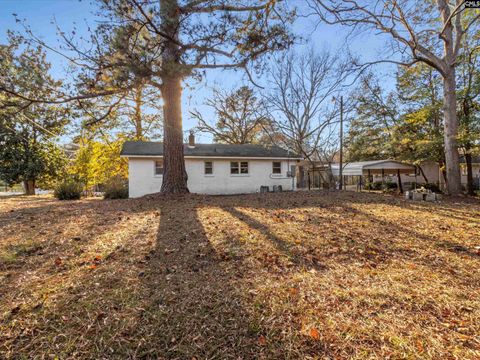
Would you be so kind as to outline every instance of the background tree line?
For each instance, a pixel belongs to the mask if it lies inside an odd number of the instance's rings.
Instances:
[[[364,159],[375,153],[418,162],[425,158],[434,159],[443,167],[450,194],[460,193],[459,150],[468,161],[478,148],[478,87],[479,11],[464,8],[462,1],[437,0],[433,2],[391,1],[361,5],[355,2],[308,0],[302,11],[318,23],[351,28],[351,34],[374,30],[382,33],[391,40],[385,44],[384,57],[368,63],[344,53],[302,51],[282,53],[296,43],[290,26],[297,18],[298,9],[279,0],[252,1],[202,0],[102,0],[97,13],[104,20],[91,29],[85,45],[74,32],[68,34],[58,29],[63,51],[54,49],[26,26],[23,36],[11,36],[7,45],[2,46],[0,89],[1,133],[4,152],[1,157],[2,175],[7,182],[30,181],[49,176],[61,166],[47,156],[57,153],[52,150],[40,150],[69,131],[76,131],[78,146],[89,150],[89,140],[108,144],[120,139],[141,139],[158,138],[159,130],[165,145],[163,193],[187,193],[183,145],[182,84],[189,80],[201,80],[210,69],[241,69],[249,81],[248,87],[242,87],[230,94],[220,89],[209,103],[218,118],[212,123],[195,110],[192,115],[199,120],[199,129],[211,133],[216,141],[255,142],[280,144],[312,161],[326,161],[335,154],[338,107],[331,103],[330,99],[362,74],[361,96],[353,93],[356,115],[350,133],[351,156]],[[397,90],[387,94],[373,77],[364,75],[369,67],[382,62],[398,64]],[[72,69],[70,78],[60,83],[51,78],[44,53],[54,50],[69,60]],[[256,89],[256,76],[266,73],[267,85],[261,90]],[[82,119],[74,130],[66,126],[73,119]],[[19,144],[19,138],[25,139],[19,150],[9,151]],[[267,56],[275,53],[274,59],[269,62]],[[15,157],[19,153],[27,154],[23,158]],[[23,169],[15,174],[11,169]]]
[[[397,83],[394,90],[388,91],[380,85],[380,80],[372,74],[363,77],[352,99],[356,104],[356,115],[351,124],[346,144],[348,161],[375,160],[390,158],[407,161],[419,166],[420,172],[426,182],[432,181],[425,176],[421,164],[431,162],[437,163],[447,183],[446,160],[444,149],[444,132],[441,94],[442,90],[441,80],[433,69],[423,64],[417,64],[409,68],[399,67],[397,75]],[[457,115],[459,119],[458,144],[460,152],[465,161],[467,177],[467,191],[470,195],[474,194],[473,182],[472,157],[480,154],[480,75],[478,63],[478,52],[469,54],[469,60],[459,68],[457,83]]]

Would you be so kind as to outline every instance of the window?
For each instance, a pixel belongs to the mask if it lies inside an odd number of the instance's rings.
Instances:
[[[156,160],[155,162],[155,166],[154,173],[156,176],[163,175],[163,160]]]
[[[272,173],[275,174],[281,174],[281,162],[273,162],[272,165]]]
[[[231,174],[247,174],[249,173],[248,168],[248,162],[231,162]]]
[[[243,174],[248,174],[248,162],[240,162],[240,173]]]
[[[239,163],[237,162],[231,162],[231,174],[239,174]]]
[[[209,161],[206,161],[204,164],[204,173],[205,175],[209,175],[213,174],[213,162]]]

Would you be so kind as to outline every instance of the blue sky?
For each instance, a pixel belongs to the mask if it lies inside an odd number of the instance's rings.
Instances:
[[[78,35],[86,31],[87,23],[93,28],[95,24],[95,16],[91,14],[95,9],[95,0],[0,0],[0,42],[5,41],[6,29],[22,30],[22,26],[14,21],[13,13],[17,14],[20,19],[25,19],[36,35],[42,38],[49,44],[57,48],[60,44],[57,39],[55,25],[51,23],[54,18],[62,30],[69,31],[76,27]],[[196,122],[189,116],[189,111],[197,108],[214,122],[213,115],[209,109],[202,105],[211,92],[212,86],[220,86],[224,88],[232,88],[248,82],[242,72],[216,70],[208,72],[201,83],[191,83],[185,89],[183,99],[183,114],[185,130],[195,126]],[[342,49],[345,42],[346,30],[336,26],[322,25],[318,26],[314,18],[301,18],[294,25],[294,32],[304,38],[307,42],[295,46],[299,52],[310,46],[317,48],[327,47],[333,50]],[[380,36],[372,34],[362,34],[348,44],[353,53],[360,55],[363,60],[371,60],[377,58],[384,39]],[[55,77],[62,79],[68,77],[66,70],[67,61],[59,55],[49,52],[48,59],[52,64],[52,72]],[[390,66],[380,66],[375,71],[385,79],[384,84],[393,84],[391,74],[394,69]],[[304,5],[304,0],[290,0],[290,5],[300,6]],[[199,142],[210,142],[211,137],[199,134]],[[263,79],[258,79],[260,83]]]

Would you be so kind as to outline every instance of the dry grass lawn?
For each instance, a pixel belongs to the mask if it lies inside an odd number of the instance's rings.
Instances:
[[[106,201],[91,199],[61,202],[49,197],[14,197],[0,200],[0,358],[44,358],[115,359],[119,358],[186,359],[480,359],[480,202],[449,199],[438,204],[406,202],[396,197],[376,194],[304,192],[296,193],[219,197],[187,196]]]

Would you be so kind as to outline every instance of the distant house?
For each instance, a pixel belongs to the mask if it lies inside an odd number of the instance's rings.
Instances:
[[[431,162],[426,162],[421,164],[422,171],[429,182],[438,184],[440,188],[445,189],[446,185],[445,179],[443,175],[442,170],[437,163]],[[472,156],[472,173],[474,188],[478,190],[480,187],[480,156]],[[460,156],[461,184],[465,187],[467,184],[467,169],[465,160],[464,156]],[[418,182],[424,183],[425,181],[424,177],[419,173],[417,177]],[[411,177],[407,181],[409,180],[414,181]]]
[[[295,172],[295,164],[302,158],[278,147],[265,147],[261,145],[246,144],[242,145],[216,144],[195,144],[193,136],[188,143],[184,145],[184,153],[189,189],[192,193],[207,194],[235,194],[259,192],[261,186],[268,186],[270,191],[276,186],[281,186],[283,190],[295,190],[295,184],[292,176]],[[160,191],[163,177],[163,144],[158,142],[130,141],[125,143],[121,152],[121,157],[128,158],[129,170],[129,196],[133,198]]]

